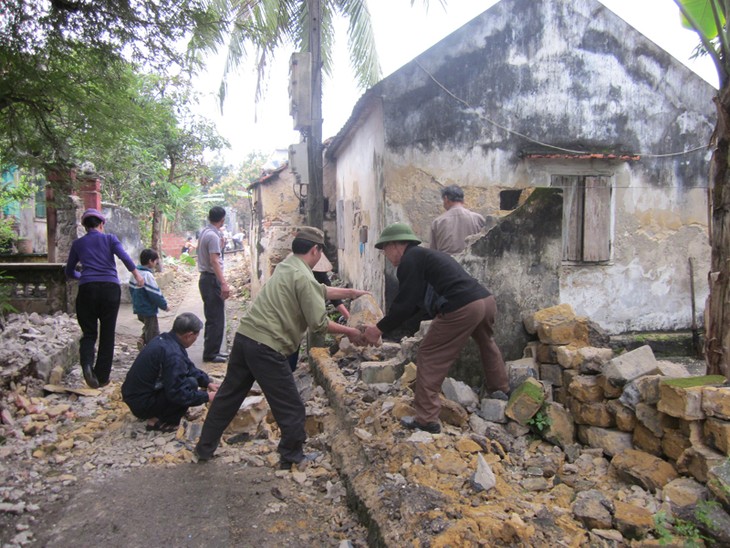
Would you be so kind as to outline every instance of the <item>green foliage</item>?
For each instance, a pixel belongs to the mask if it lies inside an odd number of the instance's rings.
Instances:
[[[6,69],[0,73],[0,161],[24,167],[44,167],[48,165],[67,164],[87,151],[111,146],[123,137],[129,130],[144,123],[144,111],[129,91],[133,84],[133,74],[128,63],[107,50],[98,50],[79,43],[51,41],[44,50],[36,52],[12,52],[0,46],[0,61]]]
[[[113,146],[101,151],[97,166],[105,181],[105,191],[110,200],[126,207],[145,220],[153,210],[160,218],[163,214],[172,225],[170,230],[180,232],[195,229],[204,214],[197,200],[202,191],[202,185],[210,173],[204,157],[204,152],[228,146],[227,142],[220,137],[211,123],[192,114],[189,109],[197,100],[187,80],[137,75],[133,94],[146,112],[146,121]],[[153,223],[151,218],[142,225]]]
[[[693,548],[703,546],[703,542],[705,538],[700,532],[696,525],[684,520],[676,518],[672,522],[663,510],[654,515],[654,530],[658,537],[660,545],[675,544],[678,536],[684,540],[683,545],[687,548]]]
[[[195,28],[215,15],[207,0],[179,0],[175,2],[155,2],[147,0],[132,2],[113,0],[43,1],[4,2],[0,24],[0,43],[3,49],[17,53],[35,53],[48,50],[54,42],[69,43],[83,43],[96,50],[105,50],[113,54],[126,53],[129,57],[157,72],[161,72],[172,63],[182,64],[184,59],[178,48],[179,42]]]
[[[721,30],[725,25],[725,14],[721,3],[716,0],[679,0],[684,9],[681,19],[684,27],[690,29],[694,29],[707,38],[713,38],[717,37],[719,32],[717,23],[719,22]]]
[[[2,210],[6,207],[16,202],[22,202],[28,199],[33,195],[34,187],[30,184],[26,175],[20,174],[13,168],[5,168],[1,170],[4,175],[12,173],[12,177],[4,177],[4,179],[0,184],[0,215],[2,215]],[[17,238],[14,225],[17,221],[12,217],[2,217],[0,220],[0,252],[8,252],[12,241]]]
[[[222,193],[224,203],[243,214],[250,212],[250,194],[247,189],[250,184],[260,178],[263,167],[267,159],[267,155],[260,151],[251,151],[241,165],[236,168],[215,164],[210,168],[214,176],[209,191],[213,193]]]
[[[663,511],[659,511],[654,516],[654,530],[657,535],[661,545],[669,544],[673,539],[671,528],[671,525],[668,520],[666,513]]]
[[[257,0],[247,3],[244,10],[239,2],[213,2],[218,14],[218,20],[227,24],[201,24],[197,27],[189,48],[189,57],[199,63],[203,54],[226,47],[228,51],[223,82],[220,89],[220,100],[222,105],[226,97],[226,76],[237,67],[253,48],[258,74],[256,99],[261,99],[265,74],[278,47],[284,44],[292,44],[292,51],[308,51],[310,42],[309,31],[308,2],[304,0]],[[334,44],[334,22],[337,14],[349,20],[348,33],[348,46],[350,60],[360,87],[366,90],[382,77],[366,0],[322,0],[320,4],[320,21],[322,70],[327,75],[332,75]]]
[[[190,256],[187,252],[181,254],[179,259],[180,261],[181,262],[190,266],[194,266],[196,265],[196,261],[194,257]]]
[[[191,116],[188,106],[195,102],[182,65],[185,59],[179,48],[180,40],[189,35],[193,28],[208,17],[209,2],[205,0],[182,0],[178,2],[153,2],[146,0],[132,3],[110,0],[75,2],[7,2],[0,18],[0,132],[0,163],[46,169],[56,166],[68,167],[90,160],[105,180],[105,196],[139,213],[148,213],[150,204],[165,204],[166,192],[154,192],[152,183],[196,184],[203,178],[205,169],[202,153],[207,148],[217,149],[228,145],[215,132],[211,123]],[[176,73],[177,77],[155,76]]]
[[[686,28],[694,30],[700,38],[702,50],[710,56],[717,70],[721,86],[723,88],[730,72],[730,38],[726,23],[729,8],[727,2],[719,0],[674,0],[680,10],[682,23]]]
[[[703,546],[703,542],[704,538],[695,524],[680,519],[676,519],[674,525],[674,530],[677,535],[684,538],[684,546],[687,548],[693,548]]]
[[[704,500],[697,503],[695,510],[695,516],[700,523],[710,530],[714,529],[715,525],[715,522],[711,514],[713,511],[722,509],[721,504],[716,501]]]
[[[11,276],[6,276],[4,271],[0,271],[0,317],[5,317],[8,313],[17,312],[17,311],[10,303],[11,287],[9,282],[15,279]]]
[[[552,422],[550,418],[546,413],[544,408],[542,408],[530,419],[527,422],[528,425],[534,428],[541,433],[550,426]]]

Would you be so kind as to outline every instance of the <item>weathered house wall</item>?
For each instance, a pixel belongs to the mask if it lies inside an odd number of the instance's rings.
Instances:
[[[295,174],[289,169],[287,164],[273,172],[264,176],[249,186],[252,197],[252,217],[249,241],[251,248],[251,289],[253,297],[270,277],[278,263],[291,253],[291,241],[298,227],[306,225],[306,207],[300,199],[299,188]],[[325,196],[332,212],[325,212],[324,227],[329,255],[334,256],[336,230],[333,211],[335,206],[334,193],[334,182],[330,180],[327,184],[330,190]]]
[[[562,192],[557,189],[540,189],[532,193],[524,205],[506,216],[499,218],[493,228],[476,239],[460,259],[465,268],[471,275],[480,280],[495,294],[498,301],[500,328],[495,335],[495,339],[505,355],[521,357],[529,337],[523,326],[524,311],[536,311],[554,304],[559,298],[559,271],[561,264],[561,237],[560,222],[562,215]]]
[[[357,288],[383,288],[385,260],[373,245],[385,222],[382,217],[390,214],[392,208],[381,206],[386,199],[383,172],[383,119],[379,101],[373,101],[361,125],[351,136],[351,140],[337,157],[336,183],[337,199],[338,262],[340,275]]]
[[[251,270],[251,287],[252,295],[256,295],[261,287],[270,276],[274,268],[289,252],[283,249],[286,239],[290,240],[291,227],[304,222],[304,217],[300,210],[300,200],[293,190],[296,183],[296,176],[289,169],[278,169],[273,173],[263,177],[249,187],[252,203],[252,216],[249,240],[252,261]]]
[[[338,197],[346,203],[374,194],[382,199],[366,203],[368,220],[345,207],[341,223],[355,232],[366,223],[372,236],[364,253],[348,238],[340,255],[348,277],[387,301],[385,285],[374,273],[382,268],[383,260],[373,256],[372,241],[388,222],[407,221],[426,242],[431,220],[441,212],[440,188],[451,183],[466,188],[467,206],[484,214],[500,214],[500,195],[504,190],[562,187],[566,201],[562,230],[565,249],[557,276],[560,291],[556,301],[570,303],[578,314],[588,316],[609,332],[687,328],[691,322],[688,257],[694,260],[696,303],[700,312],[707,294],[706,273],[709,267],[706,192],[709,154],[705,147],[713,127],[712,87],[595,0],[503,0],[369,90],[357,104],[351,118],[330,147],[330,155],[337,163]],[[530,269],[529,261],[512,261],[518,268]]]

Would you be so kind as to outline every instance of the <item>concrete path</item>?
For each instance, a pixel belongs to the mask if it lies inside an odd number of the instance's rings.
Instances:
[[[204,322],[203,303],[197,285],[197,274],[188,284],[184,298],[177,307],[167,312],[160,311],[158,318],[161,332],[169,331],[176,316],[184,312],[192,312]],[[137,337],[141,334],[142,324],[133,313],[131,303],[122,303],[118,315],[116,333]],[[187,351],[190,358],[198,367],[202,367],[203,335],[202,331],[197,340]]]

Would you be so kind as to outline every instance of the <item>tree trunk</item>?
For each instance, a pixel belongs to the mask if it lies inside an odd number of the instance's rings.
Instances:
[[[705,350],[709,374],[721,374],[727,377],[730,372],[730,193],[730,172],[728,164],[730,147],[730,84],[725,83],[721,88],[716,99],[718,119],[714,137],[714,149],[711,164],[711,225],[710,229],[711,259],[711,270],[709,274],[709,286],[710,292],[706,314],[706,339]]]
[[[156,204],[153,207],[151,242],[150,247],[158,253],[160,260],[157,267],[158,271],[162,271],[162,257],[163,259],[161,238],[162,216],[163,214]]]

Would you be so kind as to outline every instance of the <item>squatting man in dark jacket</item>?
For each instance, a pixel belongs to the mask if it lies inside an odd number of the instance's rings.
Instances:
[[[203,326],[202,321],[193,313],[183,313],[175,318],[171,331],[161,334],[144,347],[130,368],[122,387],[123,400],[135,416],[141,419],[147,419],[147,429],[168,432],[174,431],[189,408],[213,401],[219,385],[211,382],[207,374],[196,367],[188,357],[186,349],[195,342]]]
[[[509,390],[508,376],[502,354],[493,339],[496,305],[495,297],[447,253],[418,246],[421,242],[409,226],[403,223],[395,223],[384,229],[375,245],[396,268],[399,289],[387,314],[375,325],[365,326],[364,335],[369,344],[378,344],[382,334],[392,330],[416,314],[423,306],[434,318],[418,350],[416,361],[416,384],[414,397],[415,417],[406,417],[400,422],[404,427],[438,433],[441,428],[438,420],[441,407],[439,396],[442,384],[451,366],[471,336],[479,348],[486,387],[493,397],[505,398]]]

